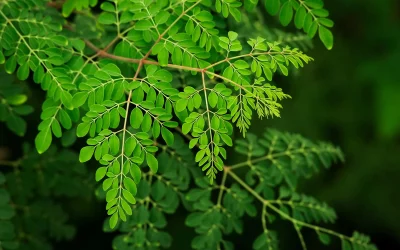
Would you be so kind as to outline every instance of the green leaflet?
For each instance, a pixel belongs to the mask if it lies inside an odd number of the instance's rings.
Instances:
[[[30,114],[34,111],[32,106],[27,102],[28,98],[25,92],[22,84],[18,84],[14,76],[6,74],[3,67],[0,72],[0,77],[5,81],[0,87],[0,121],[5,123],[10,130],[19,136],[25,135],[27,127],[27,123],[25,121],[22,117]]]
[[[331,31],[326,28],[322,26],[320,26],[319,29],[319,36],[321,40],[324,44],[329,50],[332,49],[333,45],[333,36]]]

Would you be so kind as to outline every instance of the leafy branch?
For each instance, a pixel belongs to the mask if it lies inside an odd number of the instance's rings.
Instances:
[[[267,137],[273,135],[280,138],[275,142],[269,145],[269,151],[268,155],[263,157],[252,159],[253,150],[250,147],[248,153],[249,158],[245,161],[231,166],[224,166],[223,171],[223,175],[221,183],[216,185],[217,190],[219,190],[215,206],[220,209],[221,216],[226,213],[234,213],[232,205],[238,206],[238,201],[228,201],[226,196],[231,193],[240,192],[237,188],[236,183],[258,201],[262,204],[262,210],[261,219],[264,232],[254,242],[253,249],[277,249],[277,241],[275,233],[269,231],[267,225],[270,220],[272,224],[272,213],[279,215],[282,219],[290,221],[293,225],[299,236],[303,249],[307,249],[304,239],[301,232],[301,228],[307,228],[315,231],[323,244],[329,244],[331,240],[330,236],[338,238],[341,242],[344,250],[360,247],[367,249],[377,249],[374,245],[370,243],[369,238],[357,232],[350,237],[322,227],[311,224],[312,221],[334,222],[336,218],[335,212],[324,203],[321,203],[314,198],[297,194],[284,186],[280,186],[278,198],[274,198],[274,190],[270,188],[280,185],[269,180],[260,180],[259,185],[255,185],[255,182],[248,178],[249,174],[255,174],[256,169],[250,168],[246,176],[246,180],[242,179],[235,171],[245,166],[252,166],[268,159],[273,162],[281,158],[297,154],[307,154],[301,144],[292,149],[293,146],[283,147],[279,146],[279,141],[291,138],[288,142],[295,143],[293,139],[302,140],[312,148],[313,153],[324,155],[325,143],[320,146],[314,145],[297,135],[282,134],[274,130],[265,132]],[[198,189],[189,192],[187,197],[190,201],[194,202],[201,211],[205,211],[199,205],[205,202],[212,202],[211,196],[203,194],[209,191]],[[229,245],[222,239],[214,235],[215,240],[208,243],[194,240],[193,243],[196,249],[214,248],[222,242],[225,246]],[[230,234],[229,225],[228,221],[220,220],[216,220],[214,215],[214,222],[208,226],[214,227],[218,223],[220,223],[221,229],[221,233]],[[206,220],[206,215],[199,216],[196,211],[188,217],[187,222],[188,226],[194,226],[199,225],[194,221],[201,220]],[[252,203],[252,198],[242,205],[248,215],[255,216],[255,207]],[[227,177],[231,177],[235,183],[228,187]],[[255,139],[250,133],[248,143],[256,143]],[[332,150],[327,153],[335,157],[335,153],[342,154],[338,151]],[[258,167],[267,170],[273,166],[264,165]],[[243,153],[242,148],[237,148],[238,153]],[[240,219],[243,215],[241,212],[236,219]],[[197,182],[200,188],[206,187]],[[256,156],[264,153],[262,152],[256,152]],[[316,159],[315,157],[312,164],[316,164]],[[273,153],[276,149],[280,152]],[[233,195],[238,198],[238,193]],[[277,178],[271,175],[271,179]],[[260,185],[268,185],[261,188]],[[240,143],[240,146],[244,145],[244,143]],[[290,159],[294,161],[295,157]]]
[[[197,235],[192,242],[193,249],[234,249],[233,243],[225,239],[225,234],[242,233],[244,216],[260,216],[262,232],[253,242],[253,249],[278,249],[278,236],[271,225],[277,215],[293,224],[304,250],[307,246],[301,230],[307,228],[316,232],[322,243],[328,244],[331,236],[341,239],[343,250],[362,248],[375,249],[367,236],[356,233],[351,238],[314,224],[336,222],[336,212],[325,203],[297,191],[297,184],[301,178],[308,178],[323,167],[327,168],[344,157],[340,149],[328,143],[315,143],[298,135],[269,130],[257,137],[250,133],[253,116],[264,118],[280,117],[283,100],[292,98],[276,85],[276,75],[287,75],[314,60],[297,48],[297,42],[304,44],[318,32],[321,40],[328,49],[333,47],[332,22],[321,0],[278,0],[256,1],[219,0],[212,2],[193,0],[176,1],[110,0],[54,1],[34,0],[0,2],[0,62],[8,74],[14,73],[19,81],[9,77],[1,78],[10,83],[0,87],[0,120],[6,122],[9,129],[22,137],[28,125],[21,117],[33,112],[21,83],[32,79],[47,93],[42,108],[35,144],[37,153],[25,149],[22,159],[15,161],[0,161],[6,175],[0,175],[0,248],[16,249],[20,243],[23,249],[46,249],[51,247],[42,235],[54,231],[57,239],[72,237],[74,230],[67,222],[67,215],[58,203],[58,196],[79,197],[82,190],[91,191],[93,184],[81,177],[88,176],[78,162],[98,161],[94,177],[99,184],[95,194],[106,201],[107,218],[104,227],[105,231],[121,231],[112,243],[115,249],[155,249],[171,247],[172,237],[166,230],[167,214],[175,213],[181,204],[189,213],[185,225],[195,228]],[[272,36],[265,26],[261,4],[285,26],[294,20],[294,25],[306,33],[291,34],[274,30]],[[59,138],[64,147],[72,146],[78,138],[86,137],[86,144],[77,156],[70,150],[55,151],[53,137]],[[14,235],[14,225],[37,224],[26,214],[31,208],[43,231],[35,232],[36,227],[21,229],[22,235]],[[231,146],[246,160],[229,166],[225,163]],[[233,140],[236,127],[245,138]],[[254,31],[252,39],[245,34]],[[173,130],[180,132],[184,137],[174,134]]]

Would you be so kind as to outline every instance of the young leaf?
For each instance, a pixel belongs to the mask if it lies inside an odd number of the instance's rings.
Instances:
[[[118,220],[118,213],[114,213],[110,218],[109,223],[111,229],[115,228],[116,224],[117,226]]]
[[[280,0],[266,0],[265,3],[266,10],[267,10],[269,14],[274,15],[276,15],[278,12],[280,8]]]
[[[174,143],[174,137],[173,133],[169,131],[169,130],[164,127],[161,128],[161,133],[164,140],[166,141],[167,145],[172,146]]]
[[[135,183],[131,178],[127,177],[125,177],[123,183],[124,181],[124,185],[127,190],[134,196],[135,196],[137,192],[137,188]]]
[[[293,9],[290,1],[287,1],[287,2],[283,4],[280,14],[280,21],[283,26],[287,26],[291,21],[293,17]]]
[[[319,28],[319,36],[321,40],[325,46],[328,50],[331,50],[333,46],[333,36],[331,31],[324,27],[325,26],[320,25]]]
[[[146,160],[149,167],[153,173],[157,173],[158,169],[158,162],[154,155],[150,154],[151,153],[146,153]]]
[[[85,162],[89,161],[92,157],[94,152],[94,146],[86,146],[82,148],[80,152],[79,159],[80,162]]]
[[[99,180],[103,179],[106,174],[107,168],[105,167],[101,167],[97,169],[96,172],[95,177],[96,181],[101,181]]]
[[[52,135],[50,130],[49,129],[45,129],[47,130],[40,131],[36,137],[35,140],[35,145],[37,150],[39,154],[41,154],[47,150],[50,146],[52,141]]]

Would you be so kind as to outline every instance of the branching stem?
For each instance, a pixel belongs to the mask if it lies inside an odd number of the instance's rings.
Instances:
[[[150,55],[153,48],[163,37],[169,30],[175,24],[191,9],[202,1],[198,1],[186,10],[161,34],[157,40],[145,55],[140,59],[129,59],[133,62],[139,64],[132,81],[136,81],[142,68],[145,63],[144,62],[151,62],[147,60]],[[126,108],[124,122],[122,131],[121,163],[120,181],[119,190],[119,198],[122,194],[122,183],[124,174],[123,173],[124,160],[125,144],[125,140],[126,136],[129,113],[129,109],[131,101],[132,95],[133,90],[130,90],[128,95]],[[120,33],[115,39],[102,50],[98,48],[88,40],[85,40],[86,44],[91,48],[96,51],[96,55],[113,59],[120,58],[108,53],[107,51],[115,42],[120,39]],[[119,203],[121,202],[119,199]],[[146,64],[152,64],[148,63]]]
[[[224,172],[228,172],[226,173],[233,178],[236,181],[251,194],[256,198],[262,203],[264,204],[268,204],[268,201],[267,201],[263,198],[253,189],[249,186],[238,176],[232,171],[231,171],[232,169],[225,167],[224,170]],[[226,170],[230,169],[229,170],[229,171]]]
[[[211,176],[215,176],[214,169],[214,144],[212,131],[211,126],[211,122],[210,113],[207,95],[207,90],[205,80],[205,76],[204,71],[200,74],[202,74],[202,82],[204,94],[205,104],[206,108],[207,118],[209,130],[210,137],[211,151],[211,165],[210,167],[213,172]],[[211,177],[213,178],[215,177]]]
[[[199,68],[179,65],[173,64],[168,64],[164,66],[170,68],[175,69],[192,71],[197,72],[202,72],[213,75],[218,77],[219,75],[209,70],[214,67],[225,62],[228,62],[232,60],[247,57],[251,57],[259,55],[275,55],[279,54],[284,55],[290,55],[294,53],[285,54],[285,51],[281,52],[271,52],[269,51],[267,52],[251,53],[237,56],[224,59],[206,67],[207,68]],[[141,60],[143,64],[154,65],[160,65],[157,61],[146,60],[150,55],[149,51],[145,56],[146,59],[137,59],[114,55],[107,52],[109,46],[102,50],[95,46],[94,44],[87,40],[84,42],[92,49],[97,52],[98,56],[112,59],[118,61],[122,61],[122,62],[139,64]],[[162,39],[159,39],[154,43],[156,44]],[[113,40],[110,44],[116,43]],[[117,39],[118,41],[118,36]]]
[[[264,205],[266,206],[281,216],[282,218],[291,222],[295,225],[309,228],[317,232],[325,233],[336,237],[342,239],[359,244],[357,245],[368,246],[365,243],[358,240],[354,240],[353,238],[338,233],[332,230],[316,226],[296,219],[292,217],[275,206],[259,195],[254,189],[249,186],[239,177],[230,169],[228,167],[229,171],[227,173],[244,188]]]
[[[129,111],[130,102],[132,95],[132,90],[130,90],[128,96],[126,107],[126,109],[124,123],[122,131],[122,140],[121,155],[122,155],[121,159],[121,163],[120,182],[119,193],[119,197],[121,197],[122,189],[122,184],[124,173],[123,175],[124,158],[125,144],[125,140],[127,128],[128,115]],[[141,63],[139,63],[139,65],[134,77],[133,80],[134,81],[136,80],[138,76],[143,64]]]
[[[229,169],[226,169],[223,173],[222,179],[221,183],[219,187],[219,191],[217,203],[217,207],[219,208],[221,206],[223,194],[225,188],[226,178],[229,171]]]

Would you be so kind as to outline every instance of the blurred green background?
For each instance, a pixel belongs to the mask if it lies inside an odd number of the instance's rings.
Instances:
[[[303,189],[332,205],[338,213],[339,221],[336,229],[343,232],[349,232],[353,228],[369,234],[381,249],[400,249],[400,184],[400,57],[400,0],[337,0],[324,2],[336,24],[333,30],[335,37],[335,45],[332,51],[326,51],[320,43],[315,40],[315,48],[308,52],[316,61],[306,67],[296,77],[287,80],[282,87],[294,98],[285,102],[281,119],[268,120],[265,125],[292,132],[297,132],[311,139],[328,140],[341,147],[347,159],[343,166],[336,166],[303,184]]]
[[[291,77],[278,78],[276,83],[294,98],[283,102],[282,118],[278,119],[254,122],[250,130],[260,134],[267,127],[272,127],[280,130],[299,133],[310,139],[330,141],[341,147],[346,156],[346,164],[337,165],[302,184],[302,189],[307,193],[327,202],[336,209],[339,218],[338,223],[330,228],[350,235],[353,229],[369,234],[380,249],[395,250],[400,248],[400,148],[400,0],[337,0],[324,2],[336,24],[333,30],[335,37],[335,45],[332,51],[327,51],[316,38],[314,48],[306,52],[316,60]],[[71,242],[63,242],[56,245],[54,249],[109,249],[113,235],[101,233],[104,216],[103,205],[93,201],[86,204],[71,204],[73,222],[78,225],[77,238]],[[169,218],[169,228],[175,239],[172,250],[190,249],[190,240],[195,235],[192,229],[182,229],[186,213],[182,210]],[[245,226],[247,230],[244,235],[232,238],[239,250],[251,249],[251,242],[260,230],[258,221],[248,220]],[[278,227],[285,232],[280,234],[282,249],[295,250],[300,248],[296,233],[290,225],[284,224]],[[340,249],[338,245],[323,248],[317,241],[315,235],[305,235],[311,249]],[[28,126],[28,135],[35,135],[36,125]],[[17,145],[20,141],[16,136],[8,137]],[[273,22],[277,18],[266,16],[265,19]],[[235,156],[231,154],[230,162]]]

